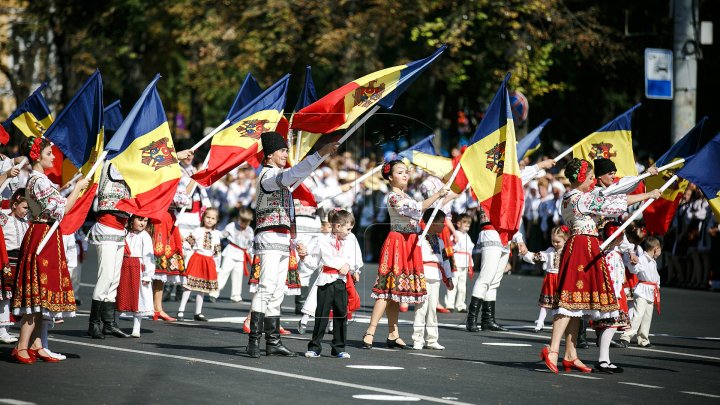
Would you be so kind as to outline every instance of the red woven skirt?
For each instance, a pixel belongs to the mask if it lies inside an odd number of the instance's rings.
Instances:
[[[186,280],[183,284],[184,288],[194,291],[209,293],[217,290],[218,288],[216,263],[212,257],[196,253],[195,253],[189,258],[186,274]]]
[[[138,312],[139,304],[139,295],[142,269],[141,258],[135,257],[124,256],[121,269],[121,273],[117,291],[116,308],[118,311],[129,312],[133,313]]]
[[[546,273],[542,284],[541,291],[538,304],[541,307],[548,308],[548,309],[552,308],[553,302],[554,297],[556,293],[558,284],[558,273]]]
[[[156,268],[155,273],[158,277],[163,275],[167,277],[184,275],[186,267],[184,263],[182,245],[183,243],[182,236],[178,227],[174,226],[174,216],[169,213],[161,220],[152,219],[154,252],[156,257]]]
[[[605,259],[600,249],[597,237],[585,235],[573,235],[567,242],[562,254],[558,277],[558,288],[554,296],[552,309],[559,309],[558,313],[574,316],[589,315],[595,319],[615,317],[619,308]]]
[[[417,303],[424,302],[427,298],[427,291],[422,258],[421,248],[417,244],[418,234],[407,234],[391,231],[383,244],[380,254],[380,259],[377,278],[371,294],[371,298],[382,299],[389,299],[397,302],[408,303]]]
[[[31,222],[21,245],[15,284],[13,293],[12,304],[14,314],[19,315],[35,313],[41,313],[47,317],[73,316],[76,309],[75,298],[66,260],[62,238],[59,229],[55,230],[42,252],[37,252],[38,246],[51,226],[45,223]]]

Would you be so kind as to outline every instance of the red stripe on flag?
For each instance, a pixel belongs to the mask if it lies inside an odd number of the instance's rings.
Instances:
[[[45,174],[52,183],[59,185],[63,185],[62,180],[62,168],[64,159],[64,155],[58,147],[52,144],[52,151],[54,156],[53,167],[45,169]]]
[[[95,182],[83,195],[78,198],[69,212],[65,214],[59,226],[60,230],[63,235],[67,235],[74,234],[83,224],[92,205],[98,186]]]
[[[128,212],[137,216],[152,218],[162,218],[164,213],[166,213],[176,193],[180,179],[179,178],[165,182],[150,190],[139,194],[135,198],[120,200],[116,207],[118,210]]]
[[[198,172],[191,176],[198,184],[207,187],[223,177],[232,170],[244,162],[246,162],[256,168],[259,164],[257,155],[258,153],[258,144],[256,143],[249,148],[244,148],[236,146],[218,145],[212,145],[209,152],[210,156],[207,168]]]
[[[10,138],[10,136],[9,134],[1,124],[0,126],[0,144],[5,145],[9,142]]]
[[[296,112],[293,118],[292,128],[315,133],[328,133],[333,131],[346,122],[345,96],[360,86],[356,82],[351,82],[343,86],[328,94],[318,101]]]
[[[679,205],[684,193],[678,193],[674,201],[668,200],[664,198],[660,198],[651,204],[643,213],[643,217],[646,229],[650,234],[657,235],[665,235],[667,232],[673,220],[676,210]]]
[[[491,222],[500,235],[503,244],[507,244],[508,240],[516,233],[519,228],[521,215],[524,203],[524,196],[521,179],[513,175],[503,174],[501,191],[481,203],[487,214]]]
[[[307,186],[301,183],[299,187],[292,193],[294,199],[299,200],[303,206],[308,206],[317,207],[317,203],[313,195]]]

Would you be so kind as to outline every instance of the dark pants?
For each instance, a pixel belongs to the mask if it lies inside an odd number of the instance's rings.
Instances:
[[[333,312],[333,339],[331,345],[332,349],[331,354],[336,355],[345,350],[347,322],[346,317],[348,298],[345,282],[338,280],[333,283],[318,287],[317,292],[317,305],[315,315],[315,320],[312,339],[308,345],[308,350],[321,354],[321,343],[325,333],[329,320],[329,316],[331,309]]]

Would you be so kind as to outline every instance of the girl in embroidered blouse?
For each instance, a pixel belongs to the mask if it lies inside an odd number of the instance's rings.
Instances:
[[[84,179],[78,180],[73,190],[67,198],[63,198],[43,172],[52,167],[54,158],[50,142],[41,138],[30,137],[24,146],[25,156],[28,157],[33,170],[28,180],[26,188],[26,197],[30,211],[30,223],[20,249],[15,288],[13,294],[13,311],[16,316],[22,316],[20,334],[17,347],[12,351],[12,357],[18,362],[24,364],[33,364],[38,358],[46,362],[55,362],[60,361],[57,357],[53,357],[43,345],[41,339],[48,324],[42,319],[51,320],[55,318],[74,317],[76,308],[74,294],[67,266],[60,229],[56,229],[45,248],[41,252],[37,251],[38,246],[53,222],[58,221],[72,208],[80,194],[88,185],[88,181]]]
[[[602,196],[591,193],[596,183],[592,166],[587,160],[574,159],[566,165],[565,174],[571,184],[571,189],[564,195],[562,203],[562,217],[570,229],[571,235],[564,248],[561,258],[558,276],[558,287],[553,298],[552,307],[554,314],[552,335],[550,347],[545,347],[541,353],[541,358],[550,370],[557,373],[558,352],[562,338],[566,336],[566,346],[563,364],[565,371],[576,369],[582,372],[592,372],[591,368],[584,365],[577,356],[576,345],[580,318],[586,316],[600,322],[617,317],[619,308],[605,258],[600,250],[596,221],[603,216],[619,217],[627,210],[627,206],[652,198],[659,198],[660,194],[657,190],[645,194]]]
[[[371,296],[376,299],[369,326],[363,338],[363,347],[368,349],[372,348],[373,337],[378,323],[385,312],[387,314],[389,331],[386,343],[389,348],[406,348],[406,344],[400,339],[397,327],[400,303],[420,303],[426,300],[426,287],[421,250],[417,243],[420,230],[419,225],[423,212],[441,198],[448,196],[449,189],[443,187],[424,201],[419,202],[406,195],[404,191],[407,187],[409,176],[407,166],[398,159],[382,165],[382,175],[389,183],[392,189],[388,195],[387,202],[391,225],[391,230],[386,239],[381,250],[378,274]],[[453,197],[447,197],[443,203],[447,203]]]
[[[215,229],[219,216],[219,211],[215,208],[208,208],[201,216],[202,225],[194,230],[185,239],[194,251],[188,262],[186,278],[183,284],[184,289],[176,320],[184,321],[184,310],[192,292],[196,291],[196,306],[194,320],[199,321],[208,321],[202,313],[202,307],[205,293],[211,293],[218,289],[217,267],[219,263],[221,250],[221,233]]]

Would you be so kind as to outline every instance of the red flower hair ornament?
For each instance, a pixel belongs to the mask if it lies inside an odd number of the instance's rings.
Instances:
[[[29,158],[30,156],[31,160],[35,161],[39,160],[41,151],[40,149],[40,145],[42,141],[42,137],[37,137],[32,141],[32,145],[29,154]]]
[[[389,175],[391,171],[391,167],[390,163],[385,163],[382,168],[382,175],[385,176],[385,177]]]
[[[588,162],[584,160],[583,160],[580,168],[577,175],[577,181],[580,183],[584,183],[587,178],[588,166]]]

